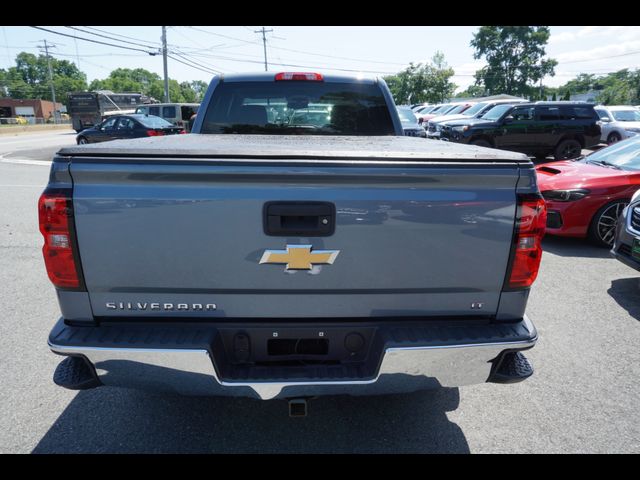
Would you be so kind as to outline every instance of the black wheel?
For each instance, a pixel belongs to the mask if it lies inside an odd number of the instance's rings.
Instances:
[[[566,160],[576,158],[581,155],[582,148],[581,143],[574,139],[567,139],[559,143],[554,153],[554,158],[557,160]]]
[[[87,144],[89,143],[86,137],[79,137],[77,141],[78,145],[82,145]]]
[[[478,139],[471,142],[472,145],[483,147],[490,148],[492,147],[490,143],[486,140],[482,139]]]
[[[590,240],[595,244],[599,246],[611,248],[613,244],[618,220],[622,212],[629,202],[624,200],[619,200],[608,204],[599,209],[594,216],[591,222],[588,234]]]
[[[611,145],[618,142],[622,139],[620,134],[617,132],[611,132],[607,138],[607,144],[610,145]]]

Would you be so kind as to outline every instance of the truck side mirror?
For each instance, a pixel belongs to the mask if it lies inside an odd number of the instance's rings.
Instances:
[[[611,122],[611,119],[610,118],[605,116],[605,117],[600,118],[601,121],[605,123],[607,123]]]

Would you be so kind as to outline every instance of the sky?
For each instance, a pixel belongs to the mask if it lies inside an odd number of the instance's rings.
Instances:
[[[441,51],[456,74],[452,80],[458,87],[456,91],[464,90],[474,81],[473,75],[485,62],[473,59],[473,50],[469,43],[479,26],[325,26],[266,26],[267,58],[269,71],[318,71],[333,73],[394,74],[410,64],[429,61],[436,51]],[[86,73],[89,81],[104,78],[115,68],[144,68],[163,76],[162,54],[150,55],[159,51],[162,31],[161,26],[96,26],[86,27],[40,26],[49,32],[26,26],[2,26],[0,30],[0,68],[15,66],[14,58],[21,50],[37,54],[44,40],[56,46],[49,51],[53,57],[73,61]],[[209,82],[215,73],[264,71],[264,56],[261,26],[168,26],[167,31],[169,77],[180,81],[202,80]],[[640,26],[550,26],[551,36],[546,49],[548,57],[558,60],[555,77],[545,77],[543,84],[556,88],[581,73],[603,74],[625,68],[640,69]],[[126,48],[89,42],[85,39],[108,43]]]

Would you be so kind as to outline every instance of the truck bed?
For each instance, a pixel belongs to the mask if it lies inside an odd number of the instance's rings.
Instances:
[[[128,162],[130,158],[177,159],[186,159],[197,161],[217,159],[240,160],[287,160],[291,159],[345,161],[405,161],[414,162],[427,161],[501,162],[531,163],[527,156],[519,153],[466,145],[407,137],[303,136],[265,135],[210,135],[190,134],[186,135],[115,141],[63,148],[58,152],[58,156],[110,158],[114,161]]]

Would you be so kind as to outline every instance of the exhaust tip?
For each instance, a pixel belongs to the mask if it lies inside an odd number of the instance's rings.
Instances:
[[[296,399],[289,399],[289,417],[307,417],[307,400],[303,398]]]

